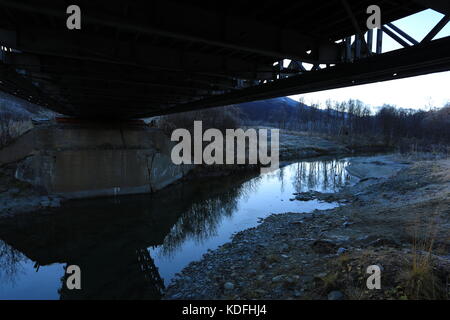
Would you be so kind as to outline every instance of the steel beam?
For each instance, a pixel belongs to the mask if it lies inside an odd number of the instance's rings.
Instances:
[[[83,24],[94,26],[102,25],[140,34],[176,39],[188,42],[197,43],[267,56],[282,59],[290,59],[310,62],[311,58],[304,52],[317,46],[316,39],[300,34],[295,30],[282,28],[257,21],[253,21],[235,16],[221,16],[216,11],[211,11],[204,15],[209,18],[203,23],[194,20],[197,15],[196,8],[183,4],[166,1],[155,3],[153,15],[157,12],[165,18],[159,21],[147,19],[144,24],[143,18],[137,16],[131,19],[127,19],[117,16],[102,14],[97,10],[86,10],[83,14]],[[5,7],[26,12],[45,15],[65,20],[65,13],[60,6],[39,5],[7,0],[0,0],[0,4]],[[172,11],[182,12],[184,19],[180,19],[178,15],[169,15]],[[223,39],[218,39],[217,34],[224,34]],[[176,27],[176,31],[172,31]]]
[[[388,25],[389,27],[414,45],[420,44],[419,43],[419,42],[402,30],[398,27],[396,26],[392,23],[387,23],[387,27]]]
[[[146,68],[160,69],[170,71],[190,71],[198,73],[211,74],[211,73],[228,75],[239,74],[244,78],[250,78],[256,73],[262,74],[272,72],[270,61],[266,63],[214,54],[209,54],[186,50],[183,51],[146,44],[137,45],[129,42],[118,41],[114,38],[79,34],[71,34],[66,31],[40,29],[16,31],[16,39],[12,39],[16,49],[38,55],[49,55],[59,57],[112,64],[139,66]],[[5,43],[7,47],[11,43]]]
[[[383,35],[383,30],[381,29],[377,29],[377,33],[376,48],[376,54],[382,54]]]
[[[401,45],[406,48],[406,47],[410,47],[411,45],[396,34],[385,26],[383,26],[382,29],[384,32]]]
[[[447,24],[450,20],[450,15],[447,15],[443,17],[438,23],[424,38],[421,42],[422,43],[426,43],[432,40]]]
[[[447,0],[412,0],[415,2],[425,6],[426,7],[442,13],[446,15],[450,15],[450,2]]]
[[[425,45],[406,48],[371,57],[349,64],[338,65],[332,68],[304,74],[279,81],[237,91],[220,96],[202,100],[191,103],[182,104],[170,109],[149,112],[147,115],[165,114],[196,110],[199,109],[233,104],[272,98],[351,86],[414,76],[450,70],[450,36],[429,43]]]

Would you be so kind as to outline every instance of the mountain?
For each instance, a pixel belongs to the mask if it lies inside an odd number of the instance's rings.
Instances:
[[[282,98],[277,98],[244,103],[236,105],[240,112],[241,121],[245,124],[253,125],[258,124],[276,124],[282,119],[291,119],[292,121],[298,117],[299,110],[309,108],[308,106],[292,99],[287,97],[280,97]]]

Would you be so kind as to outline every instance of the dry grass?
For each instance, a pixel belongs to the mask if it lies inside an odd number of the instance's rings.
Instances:
[[[405,293],[408,299],[446,299],[445,285],[435,272],[433,255],[435,244],[438,234],[438,218],[440,210],[438,206],[430,216],[424,219],[428,219],[428,223],[424,223],[423,217],[417,216],[413,232],[412,256],[402,273],[401,277],[404,283]]]
[[[328,292],[337,288],[338,273],[336,272],[333,272],[329,273],[325,276],[320,279],[323,281],[323,291],[324,293]]]

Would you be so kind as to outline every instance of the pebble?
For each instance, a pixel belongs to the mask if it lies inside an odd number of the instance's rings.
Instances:
[[[234,284],[230,282],[226,282],[224,285],[224,289],[227,290],[233,290],[234,288]]]
[[[344,296],[342,292],[338,291],[331,291],[328,295],[328,300],[343,300],[344,298]]]
[[[284,280],[284,275],[279,275],[277,276],[276,276],[272,278],[272,282],[280,282]]]
[[[302,292],[296,290],[295,292],[294,290],[294,296],[296,297],[300,297],[302,294]]]
[[[182,293],[178,293],[174,294],[171,298],[174,299],[178,299],[182,298]]]

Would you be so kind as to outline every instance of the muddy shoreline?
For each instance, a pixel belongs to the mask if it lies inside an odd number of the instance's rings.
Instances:
[[[348,170],[359,176],[360,182],[335,194],[311,194],[293,195],[301,199],[306,196],[315,197],[324,201],[337,201],[342,204],[334,209],[314,212],[309,214],[293,212],[269,216],[257,227],[237,233],[230,242],[204,255],[202,260],[191,263],[173,279],[165,294],[165,299],[406,299],[448,299],[449,293],[447,285],[450,273],[450,241],[448,232],[450,224],[450,160],[430,160],[379,156],[355,161]],[[368,290],[366,286],[366,268],[371,265],[379,265],[382,270],[382,290]]]

